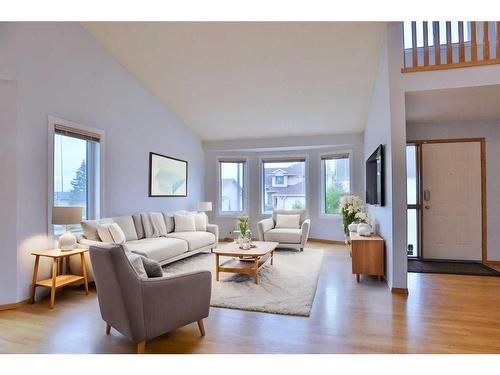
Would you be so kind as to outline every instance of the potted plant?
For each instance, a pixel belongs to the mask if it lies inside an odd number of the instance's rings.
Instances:
[[[247,242],[249,246],[250,244],[248,237],[249,236],[248,223],[249,218],[247,216],[243,216],[238,218],[238,225],[240,233],[239,235],[239,239],[238,241],[239,245],[244,247],[246,242]]]

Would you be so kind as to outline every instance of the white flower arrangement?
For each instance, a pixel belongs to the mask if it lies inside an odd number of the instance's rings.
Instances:
[[[348,234],[348,227],[351,223],[355,222],[368,223],[369,219],[369,215],[365,211],[363,202],[361,198],[355,195],[347,195],[340,198],[339,205],[342,213],[343,219],[343,224],[346,235]]]
[[[355,213],[355,219],[362,223],[368,223],[369,221],[369,217],[368,213],[362,211]]]

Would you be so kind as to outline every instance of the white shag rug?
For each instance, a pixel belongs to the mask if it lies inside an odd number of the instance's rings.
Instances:
[[[208,270],[212,272],[212,291],[211,306],[279,314],[303,316],[309,316],[314,299],[323,256],[323,249],[306,249],[302,252],[291,250],[279,249],[275,251],[273,267],[269,262],[259,270],[259,285],[255,284],[252,276],[242,274],[220,273],[220,282],[215,281],[215,254],[201,253],[177,262],[164,266],[164,274],[172,275],[199,270]],[[230,258],[221,257],[221,262]]]

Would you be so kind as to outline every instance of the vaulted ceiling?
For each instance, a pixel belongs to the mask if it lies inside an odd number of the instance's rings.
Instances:
[[[273,23],[253,22],[242,23],[230,22],[99,22],[82,25],[124,66],[188,126],[204,140],[213,140],[350,133],[363,131],[365,124],[379,57],[385,23],[349,22],[294,22]]]

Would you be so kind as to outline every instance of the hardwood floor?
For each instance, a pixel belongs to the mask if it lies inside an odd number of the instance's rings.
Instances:
[[[325,256],[311,317],[304,318],[217,308],[211,308],[210,317],[205,320],[206,337],[200,337],[197,323],[192,324],[148,342],[146,348],[147,353],[466,353],[500,353],[500,277],[417,274],[409,274],[409,297],[390,293],[385,283],[378,282],[375,277],[362,276],[359,285],[350,271],[351,263],[348,251],[343,246],[312,242],[308,247],[325,249]],[[106,335],[105,324],[100,318],[95,289],[87,297],[83,288],[69,288],[57,296],[57,304],[53,310],[48,309],[48,298],[33,305],[24,305],[16,310],[0,311],[0,353],[134,353],[137,346],[112,329],[110,335]]]

